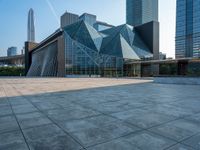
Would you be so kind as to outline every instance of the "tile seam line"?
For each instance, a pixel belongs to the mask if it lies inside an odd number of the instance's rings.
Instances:
[[[142,130],[138,130],[140,131],[146,131],[156,135],[160,136],[164,138],[168,138],[167,139],[172,141],[175,142],[177,143],[175,144],[179,143],[175,140],[170,138],[156,133],[150,131],[148,130],[154,127],[147,128],[147,129],[139,127],[133,124],[123,120],[116,117],[113,117],[112,115],[104,113],[102,113],[103,115],[114,118],[120,121],[124,122],[124,123],[134,127],[136,127]],[[167,122],[168,123],[181,119],[184,119],[182,118],[177,118],[173,120]],[[159,125],[153,126],[156,127],[167,123],[165,122],[166,123],[163,123]],[[85,107],[93,110],[95,110],[89,107]],[[76,102],[73,103],[78,104]],[[79,104],[77,105],[81,105],[81,106],[83,105]]]
[[[190,136],[179,141],[174,145],[179,144],[181,144],[185,146],[187,146],[195,150],[195,148],[187,144],[183,143],[181,143],[199,134],[200,132],[196,133]],[[169,147],[163,150],[166,150],[172,147],[173,146]]]
[[[115,141],[116,140],[130,135],[144,131],[145,130],[137,130],[139,131],[134,131],[124,135],[120,136],[110,139],[105,142],[101,142],[93,145],[88,146],[85,148],[90,148],[103,144],[108,143],[112,141]],[[141,148],[137,147],[139,150],[143,150]]]
[[[86,106],[84,106],[76,102],[71,102],[77,104],[83,107],[88,108],[94,111],[96,111],[104,115],[118,120],[125,123],[126,124],[131,126],[136,127],[140,129],[145,130],[149,132],[151,132],[148,130],[154,127],[155,127],[168,123],[181,119],[184,119],[182,118],[177,118],[163,123],[158,125],[153,126],[149,128],[143,128],[133,124],[129,122],[125,121],[122,119],[120,119],[109,114],[101,112],[98,110],[96,110],[90,107]],[[144,107],[139,107],[142,108]],[[124,111],[119,111],[122,112]],[[153,133],[152,131],[151,133]]]
[[[16,114],[15,114],[9,99],[7,94],[5,88],[3,87],[4,92],[6,96],[6,98],[12,110],[12,112],[18,125],[18,126],[23,137],[28,149],[31,150],[26,138],[25,137],[25,136],[20,125],[18,120]]]
[[[85,148],[79,141],[70,134],[64,130],[63,130],[61,126],[58,125],[55,121],[48,117],[49,116],[44,113],[45,112],[39,111],[41,110],[37,108],[39,107],[35,106],[35,104],[34,104],[28,99],[19,91],[14,87],[14,88],[20,95],[21,93],[21,97],[22,96],[34,106],[37,110],[43,114],[45,115],[43,116],[46,116],[51,122],[52,120],[52,123],[56,125],[60,130],[61,128],[61,132],[62,131],[70,137],[76,142],[83,148]]]

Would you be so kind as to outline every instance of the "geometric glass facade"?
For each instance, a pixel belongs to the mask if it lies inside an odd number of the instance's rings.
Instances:
[[[84,76],[82,75],[91,76],[99,76],[97,75],[106,76],[113,76],[111,77],[123,76],[123,58],[119,58],[112,56],[114,57],[107,55],[102,55],[95,51],[75,41],[68,36],[66,34],[65,38],[66,42],[72,44],[66,45],[65,51],[66,73],[67,76],[74,75],[79,75]]]
[[[71,25],[73,26],[68,28],[70,29],[64,29],[65,45],[65,62],[66,74],[67,76],[74,75],[79,75],[84,76],[82,75],[91,76],[113,76],[111,77],[118,76],[123,76],[123,66],[125,59],[122,57],[118,57],[106,54],[101,53],[100,48],[101,50],[101,45],[103,42],[103,37],[88,24],[87,25],[84,21],[80,21],[82,22],[77,23],[78,28],[75,27],[77,25]],[[140,58],[136,57],[132,59],[138,59]],[[72,31],[74,27],[77,28]]]
[[[126,16],[127,24],[134,26],[140,25],[149,22],[154,21],[158,21],[158,0],[126,0]]]
[[[104,30],[100,31],[93,26],[89,20],[85,19],[80,19],[65,26],[58,30],[47,38],[33,49],[31,49],[29,43],[25,45],[26,51],[28,51],[28,54],[26,58],[28,67],[28,76],[87,76],[116,77],[129,76],[133,74],[138,75],[140,68],[138,67],[133,67],[132,69],[128,68],[126,64],[129,64],[130,62],[142,60],[148,60],[152,59],[154,55],[151,46],[154,40],[150,41],[151,42],[146,44],[146,42],[142,39],[146,37],[153,39],[151,33],[147,34],[141,33],[141,29],[148,29],[152,27],[152,24],[147,24],[145,27],[143,26],[134,27],[127,24],[125,24],[118,26],[111,26],[106,24],[105,26],[109,27]],[[69,15],[65,13],[65,23],[73,21],[70,13],[70,18],[66,19]],[[28,57],[30,54],[30,58]]]
[[[140,58],[144,58],[146,57],[150,58],[154,57],[140,37],[132,27],[128,25],[123,25],[104,30],[100,32],[86,22],[82,20],[67,26],[63,28],[63,32],[65,43],[65,66],[66,76],[72,76],[76,75],[87,76],[104,76],[116,77],[125,75],[124,68],[124,63],[131,61],[140,60]]]
[[[176,58],[195,57],[200,57],[200,12],[200,0],[177,0],[177,8],[176,27]]]
[[[101,31],[112,28],[113,27],[115,26],[108,24],[104,22],[96,21],[95,25],[94,23],[94,27],[97,31]]]
[[[97,19],[96,15],[85,13],[83,14],[79,17],[79,20],[82,20],[86,22],[90,25],[92,26],[96,23],[96,19]]]

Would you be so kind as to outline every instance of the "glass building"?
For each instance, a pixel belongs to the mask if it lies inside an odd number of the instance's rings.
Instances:
[[[200,12],[200,0],[177,0],[177,9],[176,28],[176,58],[195,57],[200,57]]]
[[[17,47],[9,47],[7,51],[7,56],[16,56],[17,54]]]
[[[92,25],[89,15],[85,14],[76,22],[77,16],[75,20],[70,18],[65,17],[65,22],[70,22],[70,24],[66,25],[55,32],[33,48],[32,47],[31,43],[25,43],[26,57],[25,57],[27,69],[27,76],[86,76],[111,77],[115,77],[130,76],[134,71],[134,74],[138,74],[139,68],[128,71],[127,70],[126,64],[133,61],[148,60],[153,59],[155,54],[154,46],[155,42],[155,36],[153,28],[154,28],[154,23],[147,24],[135,27],[125,24],[118,26],[113,26],[100,22],[96,22],[106,28],[100,28],[96,29],[94,24]],[[64,13],[68,16],[69,14]],[[71,24],[71,22],[76,21]]]
[[[127,24],[134,26],[140,25],[149,22],[154,21],[158,21],[158,0],[126,0],[126,19]]]
[[[94,28],[98,31],[101,31],[112,28],[113,27],[115,26],[105,23],[105,22],[98,21],[94,24]]]
[[[66,75],[78,75],[101,76],[123,76],[123,70],[124,62],[128,60],[140,60],[139,56],[138,56],[129,43],[132,43],[134,39],[134,34],[131,35],[132,30],[126,25],[121,26],[114,28],[106,30],[103,32],[99,32],[94,28],[84,21],[80,21],[64,28],[65,42],[66,43],[65,48],[65,57]]]
[[[95,24],[97,20],[95,19],[97,19],[96,15],[85,13],[83,14],[79,17],[79,20],[82,20],[88,23],[89,25],[94,26],[94,24]]]

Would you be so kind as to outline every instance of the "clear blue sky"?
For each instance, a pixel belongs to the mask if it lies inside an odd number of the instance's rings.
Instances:
[[[6,55],[6,51],[8,47],[13,46],[17,46],[19,54],[23,46],[24,42],[27,38],[27,20],[28,10],[33,7],[35,14],[36,38],[36,42],[39,42],[56,30],[59,26],[58,20],[61,15],[66,11],[76,13],[80,15],[85,12],[96,14],[98,18],[98,20],[107,22],[108,23],[116,25],[125,24],[125,0],[0,0],[0,55]],[[159,5],[160,31],[160,50],[165,53],[170,57],[174,57],[175,41],[174,43],[175,35],[175,16],[176,0],[159,0]],[[52,10],[51,4],[54,8]],[[50,1],[50,3],[47,2]]]

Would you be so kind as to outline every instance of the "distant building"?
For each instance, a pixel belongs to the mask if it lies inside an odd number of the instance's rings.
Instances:
[[[16,56],[17,54],[17,47],[9,47],[7,50],[7,54],[8,58],[10,56]]]
[[[159,54],[159,60],[166,60],[166,54],[161,52]]]
[[[32,8],[29,10],[28,16],[28,20],[27,35],[27,40],[30,42],[35,42],[35,31],[34,16],[34,12]]]
[[[104,22],[97,21],[94,25],[94,28],[98,31],[100,31],[108,29],[114,27],[113,25],[108,24]]]
[[[21,55],[24,55],[24,48],[22,48],[21,51]]]
[[[66,26],[74,23],[78,21],[79,20],[79,16],[75,14],[67,12],[65,12],[61,17],[61,28],[65,27]]]
[[[85,13],[83,14],[79,17],[79,20],[82,20],[88,23],[89,25],[94,26],[94,24],[95,24],[97,19],[96,15]]]
[[[176,58],[183,58],[192,57],[199,58],[200,56],[200,0],[177,0],[177,5],[176,32]]]
[[[126,23],[137,28],[138,27],[139,27],[138,31],[141,36],[146,37],[143,39],[147,45],[153,49],[154,59],[154,60],[158,60],[159,58],[159,31],[158,12],[158,0],[126,0]],[[149,36],[147,34],[148,32]],[[151,38],[153,37],[154,39]]]
[[[24,66],[24,61],[25,63],[24,58],[25,58],[24,55],[14,55],[16,56],[12,56],[0,57],[0,67],[3,66]]]
[[[158,0],[126,0],[126,19],[127,24],[134,26],[140,25],[145,23],[153,21],[157,21],[158,23]]]

